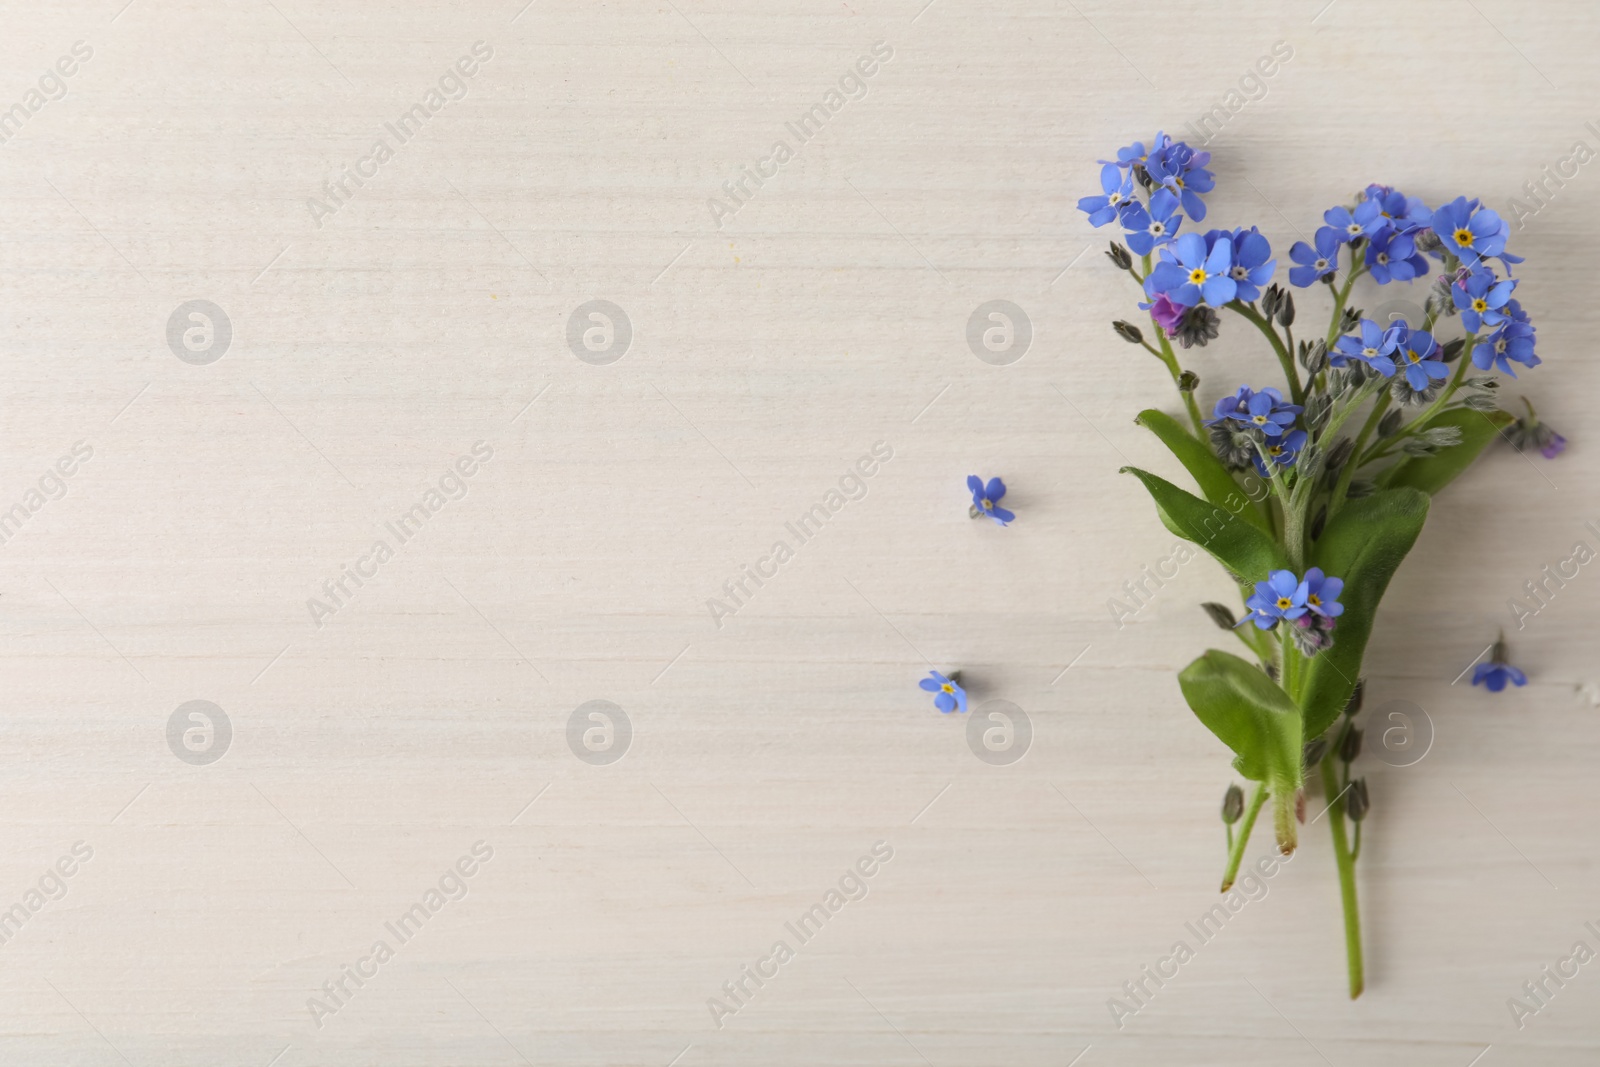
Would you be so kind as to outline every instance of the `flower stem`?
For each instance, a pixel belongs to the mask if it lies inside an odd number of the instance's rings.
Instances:
[[[1458,358],[1458,365],[1455,373],[1447,387],[1421,414],[1412,420],[1393,439],[1373,448],[1370,454],[1361,459],[1362,466],[1390,453],[1407,437],[1427,428],[1427,424],[1451,398],[1458,389],[1465,376],[1466,369],[1470,362],[1470,351],[1475,341],[1475,334],[1468,334],[1463,352]]]
[[[1391,400],[1392,394],[1387,388],[1378,399],[1355,441],[1350,456],[1340,474],[1339,480],[1329,500],[1330,520],[1343,504],[1350,484],[1358,467],[1363,465],[1362,450],[1381,419]]]
[[[1337,752],[1331,749],[1322,761],[1321,770],[1340,884],[1347,954],[1350,999],[1358,999],[1364,988],[1364,968],[1354,866],[1355,859],[1347,839],[1343,799],[1337,785],[1338,776],[1335,767]]]
[[[1235,300],[1226,306],[1254,324],[1268,338],[1283,369],[1290,391],[1293,404],[1301,404],[1304,400],[1304,393],[1290,352],[1271,323],[1252,307]]]
[[[1234,836],[1227,865],[1222,880],[1219,892],[1226,893],[1234,884],[1246,845],[1250,837],[1256,819],[1268,795],[1265,783],[1258,783],[1241,822],[1239,832]]]
[[[1167,367],[1175,385],[1180,386],[1179,391],[1182,396],[1191,421],[1193,425],[1195,437],[1204,443],[1207,439],[1207,435],[1204,425],[1204,421],[1192,392],[1181,388],[1183,370],[1171,345],[1164,327],[1156,320],[1152,309],[1150,319],[1161,348],[1160,352],[1153,352]],[[1147,277],[1151,269],[1151,256],[1147,254],[1141,260]]]

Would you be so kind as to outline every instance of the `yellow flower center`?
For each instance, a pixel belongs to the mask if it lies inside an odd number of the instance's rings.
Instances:
[[[1269,421],[1266,415],[1256,415],[1252,417],[1252,421],[1257,425],[1264,425]]]
[[[945,693],[952,694],[954,693],[954,687],[947,683],[941,686],[941,690]]]
[[[1320,606],[1321,604],[1320,597],[1316,594],[1308,594],[1308,604],[1314,606]]]
[[[1189,275],[1189,280],[1192,284],[1203,285],[1207,276],[1204,268],[1194,268]]]
[[[981,504],[985,510],[992,510],[994,506],[993,502],[988,499],[984,499]]]
[[[1420,361],[1422,357],[1414,350],[1407,350],[1407,357],[1409,362],[1414,364]]]
[[[1463,228],[1454,232],[1453,237],[1457,244],[1462,247],[1470,246],[1473,240],[1473,236],[1470,230]]]
[[[1281,610],[1285,610],[1292,607],[1292,600],[1287,597],[1279,597],[1277,600],[1277,607]]]
[[[1479,298],[1472,301],[1472,309],[1480,314],[1488,311],[1488,305],[1485,299]]]

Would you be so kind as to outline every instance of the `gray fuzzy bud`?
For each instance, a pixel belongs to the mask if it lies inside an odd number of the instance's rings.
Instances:
[[[1236,626],[1237,620],[1230,609],[1221,603],[1213,602],[1205,602],[1200,606],[1220,629],[1231,631]]]
[[[1191,370],[1186,370],[1181,373],[1176,385],[1180,393],[1194,393],[1200,382],[1199,376]]]
[[[1380,439],[1391,437],[1398,431],[1404,414],[1398,410],[1394,410],[1385,414],[1380,421],[1377,430],[1378,435]]]
[[[1142,331],[1136,326],[1123,320],[1116,320],[1112,324],[1114,330],[1119,337],[1132,344],[1139,344],[1143,342]]]
[[[1283,295],[1282,303],[1277,313],[1277,322],[1286,329],[1292,325],[1295,319],[1295,307],[1292,293],[1286,291]]]
[[[1222,820],[1225,824],[1232,825],[1242,817],[1245,798],[1242,790],[1235,784],[1230,784],[1226,790],[1221,809]]]
[[[1119,243],[1112,241],[1106,254],[1117,268],[1123,270],[1131,270],[1132,264],[1132,256],[1128,249]]]
[[[1364,778],[1351,781],[1345,802],[1346,812],[1353,823],[1360,823],[1364,818],[1370,809],[1370,802],[1366,784]]]

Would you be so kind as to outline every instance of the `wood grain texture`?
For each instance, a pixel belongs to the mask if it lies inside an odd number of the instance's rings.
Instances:
[[[1106,1006],[1216,902],[1227,755],[1182,704],[1174,671],[1219,638],[1196,605],[1230,590],[1209,560],[1190,562],[1122,627],[1106,603],[1173,547],[1125,463],[1183,476],[1134,414],[1176,404],[1162,367],[1110,333],[1136,297],[1074,206],[1116,145],[1200,119],[1280,40],[1294,53],[1215,136],[1210,225],[1260,225],[1279,255],[1368,180],[1389,181],[1431,201],[1476,194],[1498,209],[1582,141],[1600,150],[1595,11],[1580,2],[1244,3],[670,0],[311,4],[305,0],[4,2],[0,107],[24,106],[0,154],[0,353],[5,370],[0,512],[81,442],[93,453],[0,547],[6,723],[0,734],[0,909],[20,901],[79,840],[94,853],[0,948],[0,1061],[34,1065],[997,1065],[1589,1065],[1600,1055],[1600,962],[1584,967],[1519,1031],[1505,1003],[1596,926],[1597,577],[1586,567],[1519,633],[1505,604],[1598,523],[1592,263],[1600,178],[1583,166],[1514,237],[1545,364],[1516,383],[1575,444],[1555,463],[1495,449],[1442,499],[1390,591],[1368,654],[1369,710],[1409,700],[1434,724],[1428,757],[1403,770],[1364,758],[1374,804],[1359,871],[1367,936],[1369,993],[1346,1001],[1336,883],[1324,826],[1307,827],[1301,852],[1119,1030]],[[988,766],[914,684],[929,667],[962,669],[976,704],[1004,698],[1028,713],[1032,747],[1012,766]],[[493,55],[342,204],[324,192],[481,40]],[[1221,341],[1191,355],[1205,401],[1277,370],[1259,335],[1230,322]],[[1033,330],[1023,359],[993,367],[968,350],[968,316],[995,298],[1021,306]],[[223,759],[191,766],[168,748],[168,717],[192,699],[224,708],[234,734]],[[568,718],[591,699],[624,708],[633,738],[619,762],[591,766],[568,747]],[[190,299],[222,307],[233,333],[222,359],[192,366],[168,349],[168,317]],[[597,298],[623,308],[633,335],[621,360],[593,366],[568,349],[568,317]],[[1497,697],[1452,682],[1502,625],[1532,684]],[[481,840],[494,852],[405,944],[386,930]],[[809,941],[786,931],[879,842],[894,853]],[[804,544],[787,530],[880,443],[893,456]],[[493,452],[404,544],[388,530],[478,442]],[[807,142],[787,130],[881,42],[893,53]],[[783,939],[795,955],[719,1027],[706,1003]],[[1005,530],[967,520],[964,476],[1003,474],[1019,522]],[[395,953],[319,1025],[307,1003],[382,938]],[[393,553],[318,626],[306,604],[382,538]],[[707,204],[782,138],[794,154],[720,224]],[[717,622],[706,605],[782,539],[794,553]],[[80,40],[93,52],[35,112],[26,94]]]

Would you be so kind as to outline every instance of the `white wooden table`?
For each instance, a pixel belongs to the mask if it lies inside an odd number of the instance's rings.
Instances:
[[[1121,3],[813,2],[314,4],[301,0],[4,3],[0,112],[0,345],[5,371],[0,511],[20,505],[0,549],[6,720],[0,774],[0,913],[0,1062],[35,1065],[1056,1065],[1592,1065],[1600,1053],[1600,963],[1584,967],[1519,1031],[1505,1003],[1581,940],[1600,950],[1593,773],[1599,754],[1596,576],[1584,568],[1511,643],[1532,684],[1496,697],[1451,681],[1511,618],[1506,604],[1596,522],[1595,176],[1582,167],[1513,238],[1545,363],[1518,383],[1574,445],[1554,463],[1496,449],[1443,498],[1391,591],[1368,655],[1369,715],[1393,700],[1421,706],[1435,732],[1427,758],[1405,769],[1364,758],[1374,804],[1360,866],[1370,988],[1347,1002],[1336,889],[1325,828],[1119,1029],[1107,1007],[1216,902],[1228,757],[1182,704],[1173,671],[1221,636],[1196,607],[1229,587],[1209,560],[1189,564],[1120,629],[1106,603],[1173,545],[1124,462],[1176,470],[1132,414],[1176,401],[1159,365],[1109,332],[1136,297],[1074,206],[1116,146],[1222,109],[1208,225],[1260,225],[1279,254],[1366,181],[1387,180],[1434,203],[1463,192],[1498,208],[1596,133],[1595,13],[1582,2]],[[929,668],[962,669],[976,704],[1005,699],[1026,711],[1032,739],[1019,762],[986,764],[915,685]],[[1273,372],[1263,341],[1229,321],[1219,342],[1190,356],[1206,400]],[[968,318],[992,299],[1020,307],[1032,331],[1020,360],[985,362],[967,344]],[[1019,520],[1008,530],[966,519],[966,475],[1004,476]],[[1279,41],[1293,54],[1261,81],[1240,82]],[[789,528],[815,504],[828,516],[804,538]]]

